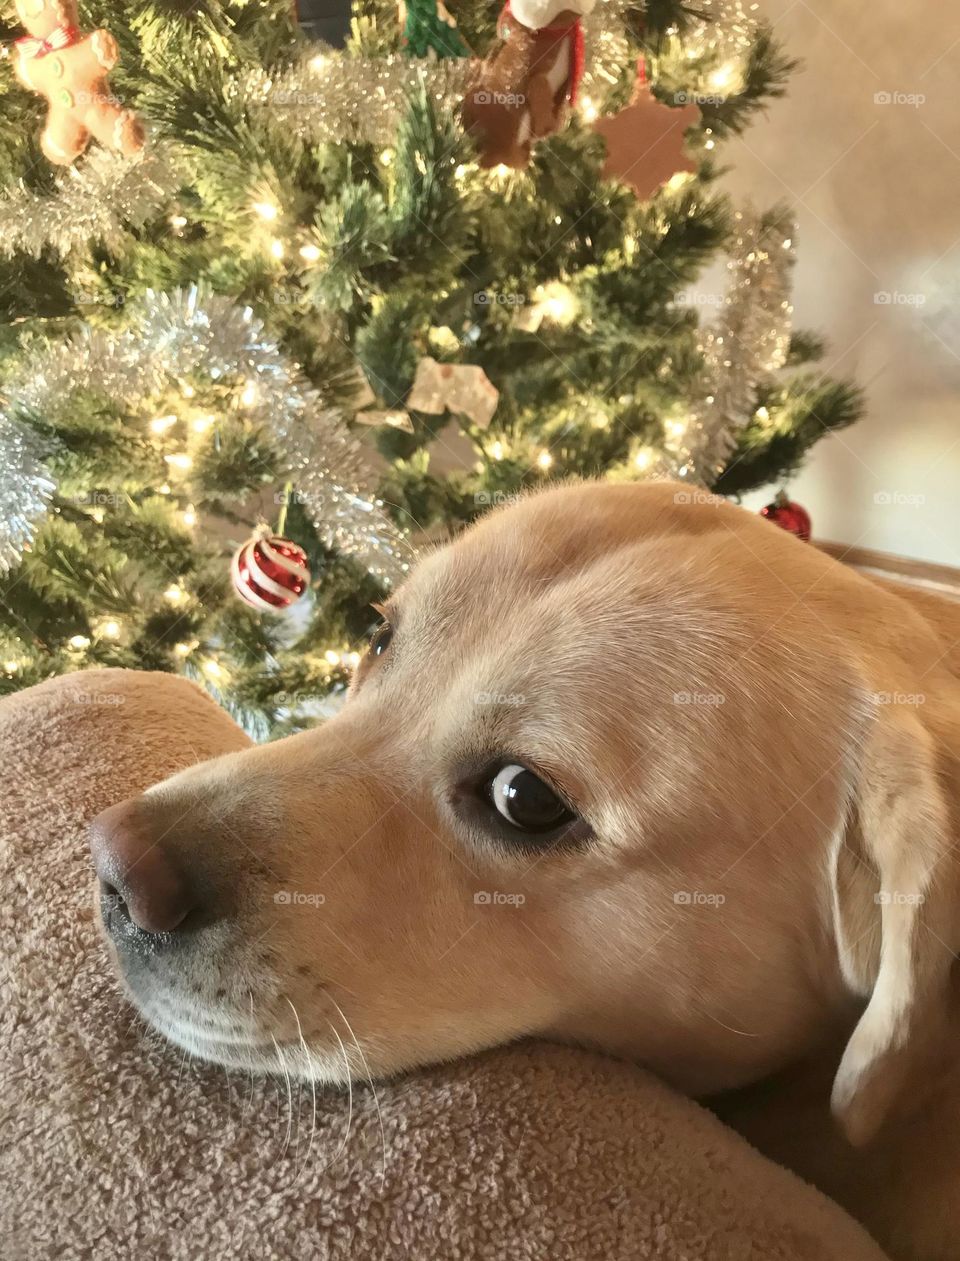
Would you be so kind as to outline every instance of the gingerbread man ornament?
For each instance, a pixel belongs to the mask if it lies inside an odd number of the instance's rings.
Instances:
[[[108,88],[107,75],[120,59],[115,38],[103,28],[85,36],[79,30],[75,0],[16,0],[17,12],[28,34],[15,44],[15,73],[24,86],[48,99],[49,110],[40,145],[46,157],[56,165],[69,165],[87,148],[91,135],[105,146],[130,157],[142,149],[146,138],[142,123],[133,111],[124,108]]]

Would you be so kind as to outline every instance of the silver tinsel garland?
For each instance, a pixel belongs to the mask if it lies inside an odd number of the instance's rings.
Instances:
[[[332,51],[318,54],[274,79],[258,69],[249,75],[232,89],[263,108],[267,108],[297,135],[316,143],[365,142],[382,145],[391,144],[412,90],[423,86],[440,112],[456,113],[476,65],[468,59],[418,59],[396,54],[380,58],[351,58]]]
[[[89,248],[91,241],[103,242],[109,248],[122,248],[128,227],[139,227],[157,213],[158,208],[174,194],[180,183],[169,150],[159,146],[149,147],[132,159],[98,147],[57,177],[55,193],[40,196],[21,184],[0,196],[0,255],[10,256],[19,250],[37,258],[49,246],[63,255]]]
[[[129,308],[130,326],[118,334],[85,326],[83,333],[51,346],[6,389],[11,403],[42,415],[76,389],[90,389],[136,410],[148,398],[190,378],[237,384],[244,392],[245,414],[275,437],[303,505],[324,543],[359,559],[369,571],[393,582],[408,568],[410,553],[406,537],[388,518],[381,501],[364,489],[363,449],[349,431],[339,413],[327,407],[294,365],[289,364],[249,308],[239,308],[222,296],[200,300],[197,288],[165,294],[147,293],[139,311]],[[9,417],[0,433],[0,469],[9,468],[28,450],[26,428]],[[0,545],[9,565],[18,553],[16,523],[24,514],[8,514],[0,497]]]
[[[742,55],[747,52],[756,38],[759,24],[757,13],[758,7],[755,3],[745,3],[741,0],[697,0],[694,10],[697,16],[690,22],[689,37],[693,42],[721,58]]]
[[[419,59],[400,54],[358,59],[331,50],[313,56],[274,80],[261,71],[253,72],[233,88],[247,99],[278,113],[296,134],[315,142],[365,141],[383,146],[392,142],[411,90],[424,85],[439,110],[456,114],[479,63],[471,58]],[[599,0],[591,14],[583,19],[585,47],[584,89],[601,92],[618,79],[631,54],[624,18],[636,0]],[[690,21],[684,40],[689,49],[723,58],[744,55],[756,36],[757,21],[740,0],[700,0],[697,18]]]
[[[351,57],[334,50],[322,50],[275,79],[258,68],[228,83],[227,94],[274,113],[297,135],[313,142],[367,142],[379,145],[391,144],[412,89],[425,86],[439,111],[456,113],[478,64],[474,59],[419,59],[396,53],[381,57]],[[97,147],[58,177],[55,193],[40,196],[22,185],[0,194],[0,256],[22,251],[37,258],[46,247],[67,255],[98,240],[113,249],[122,247],[126,228],[142,226],[176,192],[183,179],[183,164],[168,145],[148,145],[140,155],[129,159]],[[631,53],[624,19],[634,0],[600,0],[583,22],[586,40],[585,89],[601,94],[617,80]],[[725,57],[743,55],[756,37],[757,22],[742,0],[699,0],[697,17],[690,22],[684,38],[689,49]]]
[[[0,410],[0,574],[6,574],[19,563],[24,548],[30,544],[37,523],[45,514],[55,485],[43,463],[40,444],[33,432]]]
[[[719,319],[704,334],[701,344],[705,362],[702,404],[695,408],[676,443],[670,444],[656,471],[660,474],[678,475],[692,481],[710,483],[723,466],[737,442],[737,431],[752,419],[757,386],[786,363],[792,327],[791,274],[796,257],[795,242],[796,225],[786,217],[761,217],[747,210],[736,213],[734,237],[727,266],[730,282]]]
[[[624,67],[630,61],[632,48],[625,21],[628,11],[636,9],[636,0],[598,0],[591,13],[582,19],[585,40],[584,91],[601,99],[605,91],[619,79]],[[743,57],[754,42],[758,28],[758,19],[744,0],[699,0],[695,6],[696,16],[691,16],[684,30],[683,44],[688,54],[709,55],[719,61]]]

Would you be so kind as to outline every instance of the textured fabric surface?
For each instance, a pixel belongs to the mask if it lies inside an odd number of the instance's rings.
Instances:
[[[247,1078],[187,1060],[153,1034],[123,1001],[96,928],[84,824],[101,808],[196,760],[246,745],[246,736],[196,687],[170,676],[101,671],[54,680],[0,703],[0,760],[6,772],[0,925],[0,1255],[7,1259],[73,1258],[300,1258],[367,1261],[481,1259],[735,1261],[882,1261],[881,1253],[837,1206],[757,1154],[710,1115],[629,1065],[570,1049],[530,1043],[379,1085],[380,1115],[369,1087],[316,1093],[278,1080]]]

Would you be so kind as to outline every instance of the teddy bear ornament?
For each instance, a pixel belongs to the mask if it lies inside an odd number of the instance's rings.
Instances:
[[[70,165],[86,148],[92,136],[105,146],[129,157],[142,150],[146,139],[143,124],[134,112],[125,108],[110,91],[107,75],[120,59],[115,38],[104,28],[85,35],[79,29],[75,0],[16,0],[16,10],[28,34],[15,43],[15,72],[22,85],[46,98],[49,107],[40,147],[49,161],[57,165]]]

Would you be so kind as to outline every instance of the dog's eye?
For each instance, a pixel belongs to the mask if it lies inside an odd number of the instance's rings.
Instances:
[[[541,833],[550,831],[574,818],[574,814],[549,785],[527,768],[518,764],[507,764],[488,783],[489,797],[496,811],[512,826],[528,833]]]
[[[374,631],[369,642],[369,647],[371,655],[378,657],[382,656],[387,650],[392,639],[394,631],[390,623],[384,622]]]

